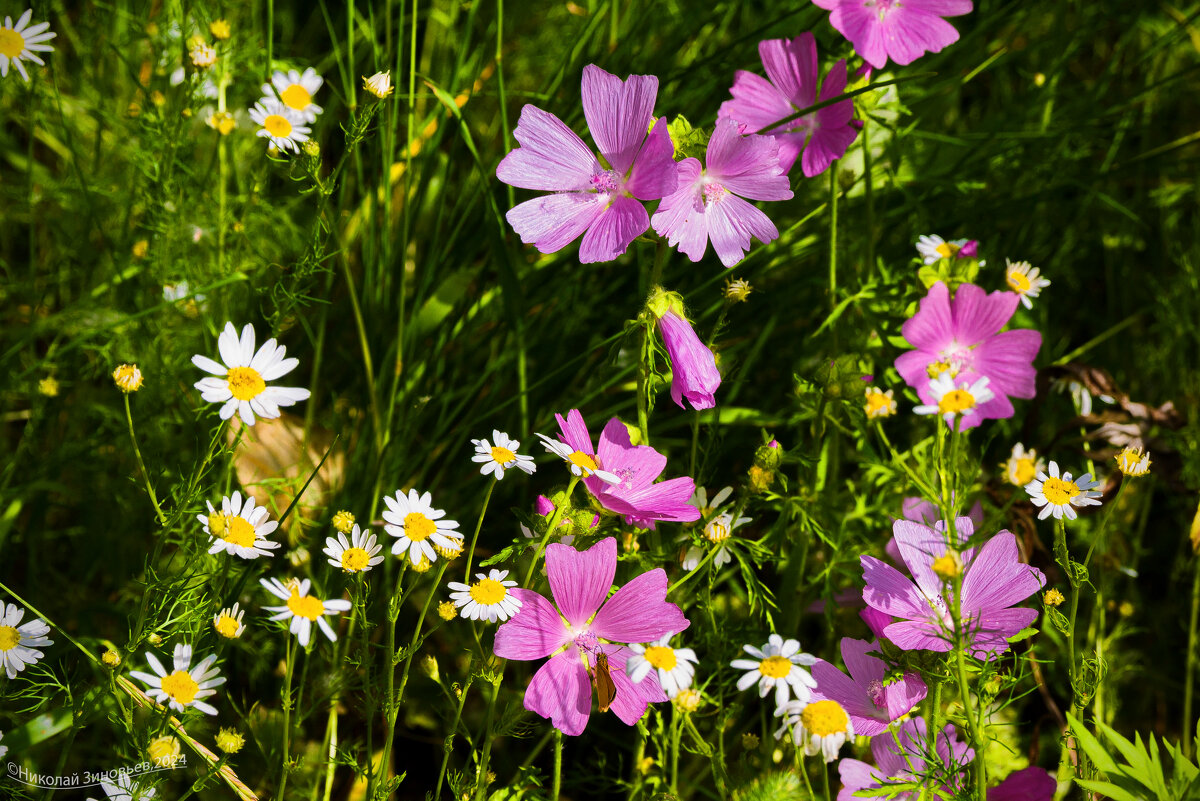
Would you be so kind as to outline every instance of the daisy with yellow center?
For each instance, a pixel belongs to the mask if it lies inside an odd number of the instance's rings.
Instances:
[[[212,375],[202,379],[194,385],[205,402],[222,403],[220,418],[227,421],[236,411],[246,425],[254,425],[257,417],[270,420],[281,416],[280,409],[310,398],[309,390],[301,388],[269,386],[267,382],[280,378],[295,369],[300,362],[295,358],[285,358],[286,348],[271,338],[255,350],[256,335],[253,326],[248,324],[243,327],[240,337],[231,322],[227,322],[218,339],[218,350],[224,365],[202,355],[192,356],[192,364]]]
[[[1102,493],[1092,489],[1100,485],[1098,481],[1093,481],[1090,473],[1086,473],[1078,479],[1073,479],[1069,472],[1060,473],[1057,463],[1051,460],[1048,473],[1039,471],[1036,479],[1024,487],[1031,497],[1032,504],[1041,508],[1037,519],[1044,519],[1052,515],[1057,519],[1065,517],[1070,520],[1076,519],[1077,515],[1074,507],[1080,507],[1101,504],[1100,497]]]
[[[737,690],[745,690],[758,683],[761,698],[774,688],[776,707],[784,705],[793,693],[797,700],[808,701],[811,697],[811,690],[817,687],[816,682],[805,668],[816,664],[817,658],[801,651],[799,640],[791,639],[784,641],[780,635],[772,634],[762,649],[746,644],[742,649],[754,659],[736,659],[730,664],[734,668],[747,671],[737,682]]]
[[[206,124],[223,136],[229,135],[236,127],[236,120],[230,112],[226,111],[215,111],[206,119]]]
[[[752,521],[750,517],[739,517],[735,521],[731,513],[726,512],[718,515],[707,522],[703,530],[703,538],[716,549],[713,559],[713,566],[718,569],[732,561],[733,557],[728,545],[734,530]],[[704,558],[706,549],[692,545],[686,553],[681,564],[686,571],[694,570]]]
[[[979,406],[993,399],[995,394],[988,388],[989,381],[988,377],[981,377],[972,384],[965,380],[957,386],[948,372],[944,372],[929,382],[929,389],[934,398],[935,403],[916,406],[914,412],[921,415],[938,414],[953,430],[957,425],[961,431],[963,421],[979,414]]]
[[[235,491],[232,497],[223,497],[220,511],[215,510],[211,502],[207,502],[208,514],[197,514],[197,520],[202,523],[204,530],[213,540],[208,552],[214,554],[224,551],[244,559],[254,559],[260,556],[272,557],[271,551],[280,547],[280,543],[269,540],[267,536],[276,530],[278,522],[267,520],[268,512],[265,507],[257,506],[253,497],[247,496],[244,502],[239,491]]]
[[[875,387],[867,387],[865,391],[865,404],[864,409],[869,420],[880,419],[894,415],[897,411],[897,403],[894,399],[894,390],[889,389],[885,391]]]
[[[462,548],[463,536],[456,529],[460,526],[457,521],[445,519],[445,511],[432,507],[430,493],[419,494],[415,489],[410,489],[407,495],[398,490],[394,496],[386,496],[382,499],[388,508],[382,515],[385,522],[385,531],[391,536],[398,538],[392,549],[393,554],[402,555],[407,552],[412,566],[417,567],[424,561],[430,564],[437,560],[436,546],[446,549]]]
[[[328,537],[324,551],[331,565],[348,573],[365,573],[383,561],[384,557],[380,553],[383,547],[377,543],[377,538],[375,534],[361,531],[356,523],[351,530],[349,539],[340,530],[336,538]]]
[[[276,613],[269,619],[273,621],[290,619],[289,631],[297,636],[299,644],[306,648],[311,640],[312,627],[314,622],[331,642],[337,640],[337,635],[324,617],[347,611],[352,607],[351,602],[343,599],[323,600],[308,594],[311,587],[311,581],[307,579],[300,581],[294,579],[285,584],[274,578],[262,578],[259,583],[270,593],[286,603],[280,606],[266,606],[262,608]]]
[[[44,62],[35,53],[53,51],[53,47],[44,43],[56,36],[54,32],[48,30],[49,23],[45,22],[29,25],[33,9],[27,9],[14,25],[11,17],[5,17],[0,28],[0,77],[6,77],[10,66],[14,66],[27,83],[29,76],[22,60],[28,60],[44,67]]]
[[[596,476],[608,484],[619,484],[622,480],[616,475],[602,469],[595,455],[576,450],[565,443],[537,433],[547,451],[551,452],[563,459],[567,464],[572,474],[578,477]]]
[[[204,41],[194,43],[189,52],[189,56],[193,65],[199,69],[206,69],[212,66],[217,61],[217,54],[215,49]]]
[[[957,256],[962,249],[971,240],[963,239],[948,241],[936,235],[919,235],[916,247],[925,264],[932,265],[944,258],[952,258]]]
[[[33,664],[40,660],[44,655],[40,648],[54,644],[46,636],[50,630],[49,624],[37,618],[24,623],[20,623],[26,611],[15,604],[10,603],[3,607],[3,614],[0,618],[0,661],[9,679],[13,679],[28,665]]]
[[[302,74],[296,70],[282,71],[275,71],[269,84],[262,84],[263,101],[272,100],[276,94],[284,106],[296,114],[301,122],[312,123],[324,109],[313,102],[313,97],[323,84],[323,79],[310,66]]]
[[[138,391],[141,387],[143,383],[143,375],[136,365],[122,364],[113,371],[112,376],[115,384],[122,392],[127,394]]]
[[[1144,453],[1141,447],[1126,447],[1115,458],[1119,469],[1125,476],[1138,477],[1148,474],[1151,462],[1149,452]]]
[[[271,145],[280,150],[290,150],[298,153],[300,144],[308,140],[311,129],[305,125],[301,115],[275,98],[264,97],[249,110],[249,115],[253,122],[262,127],[256,132],[256,136],[268,139]]]
[[[1037,456],[1037,452],[1032,449],[1026,451],[1022,443],[1016,443],[1013,447],[1009,458],[1002,466],[1006,480],[1014,486],[1024,487],[1036,478],[1037,473],[1045,469],[1045,461]]]
[[[394,92],[389,71],[378,72],[370,77],[362,76],[363,88],[372,95],[378,99],[385,99]]]
[[[108,801],[151,801],[156,798],[156,788],[141,785],[132,778],[133,774],[126,769],[114,772],[113,780],[101,779],[99,785],[103,790]],[[85,801],[97,801],[97,799],[88,797]]]
[[[522,602],[510,592],[510,588],[518,586],[516,581],[507,580],[508,571],[492,569],[486,576],[482,573],[476,573],[477,581],[469,586],[458,582],[449,582],[448,587],[453,591],[450,595],[455,605],[460,608],[461,617],[474,620],[484,620],[488,622],[505,621],[514,616],[521,608]]]
[[[673,649],[669,643],[674,634],[667,634],[655,642],[645,645],[632,643],[628,646],[633,653],[626,662],[626,672],[631,681],[636,684],[640,684],[652,670],[656,671],[662,687],[670,699],[674,698],[682,691],[690,687],[694,678],[695,666],[699,659],[691,648]]]
[[[847,740],[853,743],[855,735],[853,725],[846,711],[836,700],[822,698],[810,701],[792,701],[777,708],[775,714],[783,718],[783,725],[774,733],[778,740],[790,727],[796,748],[803,748],[806,755],[811,756],[821,753],[826,764],[836,761],[840,749]]]
[[[512,439],[504,432],[493,430],[492,444],[487,439],[471,440],[476,449],[471,461],[482,464],[480,471],[483,476],[494,472],[497,480],[501,480],[506,469],[517,468],[530,475],[537,469],[532,457],[516,453],[521,443]]]
[[[213,617],[214,628],[218,634],[228,639],[235,639],[240,637],[246,628],[243,622],[245,611],[241,609],[236,601],[232,607],[223,609]]]
[[[226,679],[219,676],[219,670],[211,665],[218,659],[215,654],[209,655],[193,668],[190,665],[193,653],[191,645],[176,644],[173,656],[173,670],[169,673],[152,653],[147,653],[146,657],[153,674],[133,670],[130,675],[148,685],[147,695],[181,713],[190,707],[210,715],[217,715],[217,709],[202,700],[217,693],[213,688],[225,683]]]
[[[1038,297],[1042,289],[1049,286],[1052,282],[1040,277],[1040,268],[1033,267],[1026,261],[1012,262],[1007,260],[1006,280],[1009,288],[1018,295],[1022,304],[1028,309],[1032,308],[1032,298]]]

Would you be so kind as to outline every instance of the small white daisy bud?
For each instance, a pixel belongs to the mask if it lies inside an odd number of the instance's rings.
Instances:
[[[362,76],[363,88],[378,99],[386,99],[393,91],[389,70],[384,72],[378,72],[369,78]]]

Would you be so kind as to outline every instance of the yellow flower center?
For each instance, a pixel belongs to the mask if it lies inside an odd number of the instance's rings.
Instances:
[[[249,367],[234,367],[227,372],[227,380],[229,388],[234,398],[243,401],[247,401],[256,397],[266,389],[265,381],[257,370]]]
[[[424,514],[417,512],[413,512],[406,515],[404,519],[404,527],[406,536],[412,541],[417,542],[423,541],[436,531],[436,524]]]
[[[507,589],[501,582],[490,578],[484,578],[470,587],[469,592],[472,599],[482,605],[488,606],[498,604],[506,597]]]
[[[732,535],[729,526],[724,522],[720,520],[713,520],[705,529],[704,534],[706,539],[713,543],[719,543],[725,541]]]
[[[230,639],[236,638],[239,625],[237,619],[230,615],[224,614],[219,619],[215,626],[216,631],[221,635]]]
[[[282,138],[286,138],[292,133],[293,127],[290,121],[285,117],[281,115],[268,115],[263,122],[263,126],[273,137]]]
[[[884,391],[877,390],[866,393],[866,412],[869,417],[873,417],[886,416],[891,414],[891,408],[894,401]]]
[[[344,534],[350,533],[355,522],[355,518],[353,514],[345,510],[341,510],[335,514],[332,520],[332,524],[336,530]]]
[[[1072,498],[1080,495],[1081,491],[1073,481],[1066,481],[1060,478],[1049,477],[1044,481],[1042,490],[1045,497],[1049,503],[1060,506],[1069,504]]]
[[[502,465],[506,465],[516,459],[516,454],[511,450],[507,448],[497,446],[491,448],[491,454],[493,461]]]
[[[177,671],[161,679],[161,688],[164,693],[173,700],[183,705],[188,705],[194,700],[200,688],[196,681],[186,671]]]
[[[1020,294],[1024,294],[1030,290],[1031,286],[1031,282],[1027,274],[1014,270],[1008,273],[1007,278],[1008,285],[1015,291]]]
[[[944,361],[930,363],[927,367],[927,374],[931,379],[936,378],[943,372],[949,371],[952,378],[956,376],[958,371],[953,367],[951,363]]]
[[[645,649],[644,657],[654,668],[669,671],[675,668],[677,661],[673,648],[664,646],[650,646]]]
[[[949,551],[942,556],[934,560],[931,564],[931,568],[934,573],[943,579],[948,581],[953,579],[961,573],[961,564],[955,553]]]
[[[949,258],[957,254],[961,248],[956,244],[948,242],[944,242],[935,248],[935,252],[942,258]]]
[[[4,55],[10,59],[14,59],[21,55],[25,48],[25,40],[23,36],[10,28],[0,28],[0,55]]]
[[[835,700],[821,700],[808,704],[801,713],[801,723],[807,731],[820,737],[846,732],[849,721],[846,712]]]
[[[239,516],[231,516],[227,522],[227,529],[222,539],[234,545],[247,548],[253,547],[256,539],[255,527],[245,519]]]
[[[358,572],[364,570],[369,563],[370,557],[367,551],[361,548],[353,547],[345,550],[342,555],[341,559],[341,563],[343,570],[351,572]]]
[[[209,532],[215,537],[222,537],[226,527],[226,516],[221,512],[214,512],[207,517]]]
[[[780,679],[788,676],[792,668],[792,664],[790,660],[785,657],[776,655],[765,658],[760,664],[758,668],[763,675],[771,678]]]
[[[1013,484],[1020,486],[1025,486],[1036,478],[1036,467],[1033,459],[1027,458],[1016,459],[1011,473],[1014,479]]]
[[[287,603],[287,607],[295,616],[307,618],[311,621],[317,620],[324,612],[323,602],[318,598],[311,596],[301,596],[294,591]]]
[[[19,643],[21,639],[21,634],[15,627],[9,626],[0,626],[0,651],[8,651],[16,647]]]
[[[960,389],[956,389],[948,392],[939,400],[938,407],[941,414],[953,413],[958,414],[974,408],[975,404],[975,399],[971,393],[965,390]]]
[[[598,468],[598,464],[592,456],[577,450],[573,452],[567,457],[567,461],[572,464],[590,471],[594,471]]]
[[[281,100],[286,105],[294,109],[303,110],[312,102],[312,96],[301,84],[292,84],[280,93]]]

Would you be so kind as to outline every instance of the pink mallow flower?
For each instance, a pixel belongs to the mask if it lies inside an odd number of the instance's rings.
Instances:
[[[653,483],[666,467],[667,458],[650,446],[633,446],[627,428],[618,418],[611,418],[600,435],[598,447],[594,449],[587,426],[578,410],[571,410],[566,419],[556,414],[561,432],[560,439],[573,449],[592,457],[600,469],[620,477],[619,483],[609,484],[597,476],[584,477],[583,481],[588,491],[609,511],[623,516],[626,524],[655,529],[655,521],[691,522],[700,519],[700,510],[688,503],[695,489],[693,478],[685,476]]]
[[[745,200],[786,200],[794,197],[779,159],[779,146],[773,136],[742,136],[737,123],[730,119],[719,119],[707,146],[705,167],[696,158],[686,158],[677,165],[678,187],[674,193],[663,199],[652,219],[653,229],[695,262],[701,261],[710,240],[723,265],[728,268],[741,261],[754,238],[765,244],[779,237],[778,230],[765,213]]]
[[[789,171],[803,150],[801,164],[804,175],[811,177],[825,171],[833,161],[842,157],[858,133],[852,124],[854,111],[853,101],[849,99],[835,103],[767,131],[769,126],[819,102],[835,98],[844,92],[847,81],[846,60],[839,60],[826,76],[818,95],[819,75],[817,50],[813,34],[806,32],[789,41],[784,39],[760,41],[758,50],[768,78],[745,71],[737,71],[730,91],[734,98],[721,103],[717,120],[729,118],[739,123],[750,133],[768,133],[778,141],[780,165],[785,173]]]
[[[812,0],[817,6],[830,11],[830,24],[853,44],[854,48],[865,61],[877,69],[884,68],[889,58],[896,64],[907,65],[927,52],[938,52],[959,39],[958,31],[942,18],[969,14],[973,8],[971,0]]]
[[[586,122],[606,164],[602,164],[589,147],[556,116],[530,105],[524,105],[514,136],[521,146],[509,153],[497,167],[497,178],[516,187],[553,192],[515,206],[505,216],[524,243],[532,243],[543,253],[557,252],[583,234],[579,257],[585,263],[614,260],[649,227],[649,215],[640,201],[659,199],[674,191],[677,183],[673,147],[666,125],[656,125],[648,136],[658,85],[657,77],[632,75],[625,82],[594,65],[584,67],[582,82],[582,100]]]
[[[1057,781],[1045,769],[1038,767],[1030,767],[1014,772],[998,785],[987,790],[987,801],[1053,801],[1057,787]]]
[[[876,762],[875,766],[853,759],[844,759],[837,765],[843,786],[837,797],[837,801],[852,801],[861,797],[855,794],[863,790],[876,790],[891,784],[912,782],[926,774],[932,774],[942,793],[935,793],[939,797],[957,797],[955,791],[961,787],[963,768],[975,758],[974,750],[960,740],[953,725],[946,724],[933,747],[939,759],[933,764],[929,763],[928,728],[924,718],[914,718],[901,723],[897,737],[874,737],[871,742],[871,750]],[[912,801],[919,794],[905,791],[887,797],[896,801]]]
[[[695,410],[714,408],[715,404],[715,393],[722,381],[712,351],[702,343],[689,322],[674,311],[669,309],[658,319],[659,329],[669,356],[672,370],[671,398],[681,408],[686,408],[682,402],[685,397]]]
[[[828,662],[820,659],[810,670],[818,685],[812,694],[814,700],[830,699],[841,705],[850,718],[856,735],[871,737],[883,733],[891,723],[906,714],[927,696],[927,687],[916,673],[906,671],[900,679],[884,684],[889,668],[883,660],[867,654],[880,651],[878,643],[843,637],[840,644],[841,654],[851,676],[848,676]]]
[[[1001,531],[979,548],[958,549],[973,535],[974,527],[969,518],[959,517],[955,522],[955,546],[949,548],[942,521],[934,528],[907,520],[896,521],[893,527],[895,538],[912,579],[877,558],[865,555],[860,557],[866,584],[863,595],[865,604],[898,620],[883,628],[883,635],[901,649],[946,652],[954,647],[953,621],[950,611],[954,596],[951,582],[941,577],[962,570],[962,591],[960,612],[970,653],[980,659],[1008,651],[1008,638],[1030,625],[1039,616],[1036,609],[1013,607],[1046,585],[1041,571],[1020,561],[1015,537],[1009,531]]]
[[[896,358],[895,367],[910,387],[915,388],[924,405],[937,405],[937,399],[930,387],[931,380],[947,371],[956,386],[986,377],[993,397],[975,407],[976,413],[962,418],[960,425],[964,429],[977,425],[984,419],[1010,418],[1014,412],[1010,398],[1032,398],[1036,393],[1036,371],[1032,364],[1043,342],[1039,331],[1023,329],[1001,332],[1015,311],[1020,299],[1016,293],[1004,291],[988,293],[971,283],[959,286],[952,301],[945,283],[937,281],[921,301],[919,311],[902,325],[903,336],[915,348]]]
[[[537,670],[524,695],[524,708],[549,719],[564,735],[579,735],[587,725],[592,705],[592,676],[600,653],[607,657],[610,677],[617,691],[610,708],[625,724],[632,726],[645,714],[648,703],[668,701],[656,674],[650,674],[636,684],[626,674],[626,661],[633,652],[624,644],[651,642],[669,634],[680,632],[691,625],[677,605],[666,602],[667,576],[661,568],[641,574],[608,597],[617,565],[617,546],[614,538],[606,538],[582,553],[558,542],[547,546],[545,563],[554,605],[537,592],[521,589],[508,590],[523,604],[516,615],[498,628],[493,646],[496,657],[522,661],[551,658]]]

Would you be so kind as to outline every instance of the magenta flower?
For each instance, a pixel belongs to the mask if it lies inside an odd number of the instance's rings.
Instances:
[[[594,65],[584,67],[582,82],[582,101],[588,126],[606,164],[602,164],[589,147],[556,116],[530,105],[525,105],[513,135],[521,145],[506,156],[497,167],[497,178],[516,187],[553,192],[514,206],[505,216],[524,243],[532,243],[543,253],[557,252],[583,234],[579,260],[584,263],[614,260],[649,227],[649,215],[640,200],[661,199],[675,190],[677,180],[672,144],[665,125],[658,125],[648,136],[658,85],[657,77],[632,75],[625,82]]]
[[[694,409],[706,409],[715,407],[715,392],[720,385],[721,379],[712,351],[702,343],[687,320],[671,309],[658,318],[660,331],[671,362],[672,372],[671,398],[681,408],[686,408],[682,402],[685,397]]]
[[[653,483],[666,467],[666,457],[649,446],[633,446],[627,428],[618,418],[611,418],[601,433],[598,447],[594,451],[589,431],[579,411],[571,410],[566,419],[556,414],[561,432],[560,439],[570,447],[593,458],[600,469],[618,476],[621,482],[611,485],[596,476],[585,477],[583,481],[588,491],[609,511],[623,515],[626,524],[655,529],[655,521],[691,522],[700,519],[700,510],[688,503],[695,489],[693,478],[687,476]]]
[[[837,797],[837,801],[855,801],[857,792],[867,789],[877,789],[893,783],[909,782],[932,770],[936,772],[946,797],[958,797],[950,786],[956,789],[961,786],[963,767],[974,759],[974,750],[960,740],[953,725],[946,725],[934,745],[940,764],[930,765],[925,756],[930,752],[927,745],[928,729],[924,718],[913,718],[901,724],[897,737],[874,737],[871,742],[871,750],[876,762],[875,766],[849,758],[841,760],[838,767],[843,786]],[[909,791],[887,796],[895,801],[910,801],[917,796]],[[897,738],[903,747],[897,746]]]
[[[987,790],[987,801],[1051,801],[1056,793],[1057,782],[1045,769],[1038,767],[1030,767],[1011,774],[1000,784]]]
[[[627,677],[625,664],[632,652],[625,644],[651,642],[663,636],[685,630],[690,624],[677,605],[666,602],[667,576],[661,568],[638,575],[609,598],[617,563],[616,540],[608,537],[582,553],[559,543],[547,545],[545,564],[554,604],[535,592],[519,588],[508,591],[523,603],[518,613],[497,629],[493,649],[498,658],[527,661],[551,656],[536,672],[524,695],[525,708],[548,719],[566,735],[580,735],[588,722],[592,704],[592,682],[589,673],[595,669],[597,655],[606,654],[616,693],[610,708],[625,724],[633,726],[643,716],[649,703],[669,700],[654,673],[635,684]]]
[[[802,169],[808,178],[820,174],[835,160],[841,158],[858,133],[852,124],[854,110],[853,101],[849,99],[835,103],[768,131],[764,130],[773,124],[819,102],[835,98],[844,92],[847,80],[846,60],[839,60],[828,73],[818,93],[819,71],[816,44],[812,34],[806,32],[789,41],[784,39],[760,41],[758,50],[768,78],[745,71],[737,71],[730,91],[734,99],[723,102],[718,113],[718,120],[729,118],[743,125],[748,133],[769,133],[779,142],[779,163],[786,174],[803,150]]]
[[[1034,361],[1042,341],[1040,332],[1032,330],[1000,331],[1013,315],[1020,299],[1016,293],[1004,291],[988,293],[971,283],[959,286],[952,302],[945,284],[938,281],[921,301],[919,311],[902,326],[903,337],[916,348],[901,355],[895,360],[895,367],[910,387],[916,389],[924,405],[937,405],[937,400],[930,387],[930,380],[947,370],[957,386],[984,377],[989,379],[987,387],[995,397],[976,406],[976,414],[961,417],[960,426],[965,429],[977,425],[984,419],[1010,418],[1014,412],[1010,397],[1031,398],[1036,394]]]
[[[902,515],[904,519],[930,526],[935,525],[941,518],[941,513],[937,506],[930,502],[918,497],[905,497],[902,502]],[[893,536],[885,546],[885,551],[888,557],[897,565],[903,565],[903,560],[896,540]],[[967,514],[974,527],[978,528],[982,524],[984,517],[984,512],[981,504],[978,500]]]
[[[1041,571],[1020,561],[1015,536],[1003,530],[978,549],[969,548],[956,555],[948,548],[943,522],[934,528],[902,519],[894,524],[894,535],[904,561],[915,581],[878,559],[865,555],[860,557],[866,583],[863,595],[866,605],[900,620],[884,627],[883,635],[902,649],[947,652],[953,647],[954,636],[950,605],[953,601],[951,584],[934,571],[935,561],[943,574],[959,563],[963,572],[960,611],[972,654],[980,659],[1005,652],[1009,646],[1007,640],[1037,619],[1037,609],[1011,608],[1044,586],[1045,578]],[[975,528],[968,517],[956,519],[957,546],[969,540]]]
[[[831,12],[830,24],[851,42],[863,60],[878,69],[884,68],[889,58],[899,65],[907,65],[927,52],[938,52],[959,38],[958,31],[941,17],[964,15],[972,11],[972,0],[851,0],[812,0],[816,5]]]
[[[731,119],[719,119],[707,146],[705,168],[693,157],[678,163],[678,185],[675,192],[663,199],[652,219],[654,229],[694,262],[700,261],[710,240],[724,267],[731,267],[742,260],[754,237],[765,244],[778,238],[778,231],[766,214],[742,198],[758,200],[786,200],[794,197],[779,159],[779,146],[773,137],[740,135],[738,124]]]
[[[886,731],[891,723],[906,714],[927,696],[927,687],[916,673],[906,672],[900,680],[883,684],[889,666],[882,660],[867,653],[880,650],[877,643],[843,637],[840,644],[841,654],[849,672],[849,677],[828,662],[820,659],[810,670],[818,685],[813,692],[813,700],[830,699],[841,705],[850,718],[856,735],[872,737]]]

